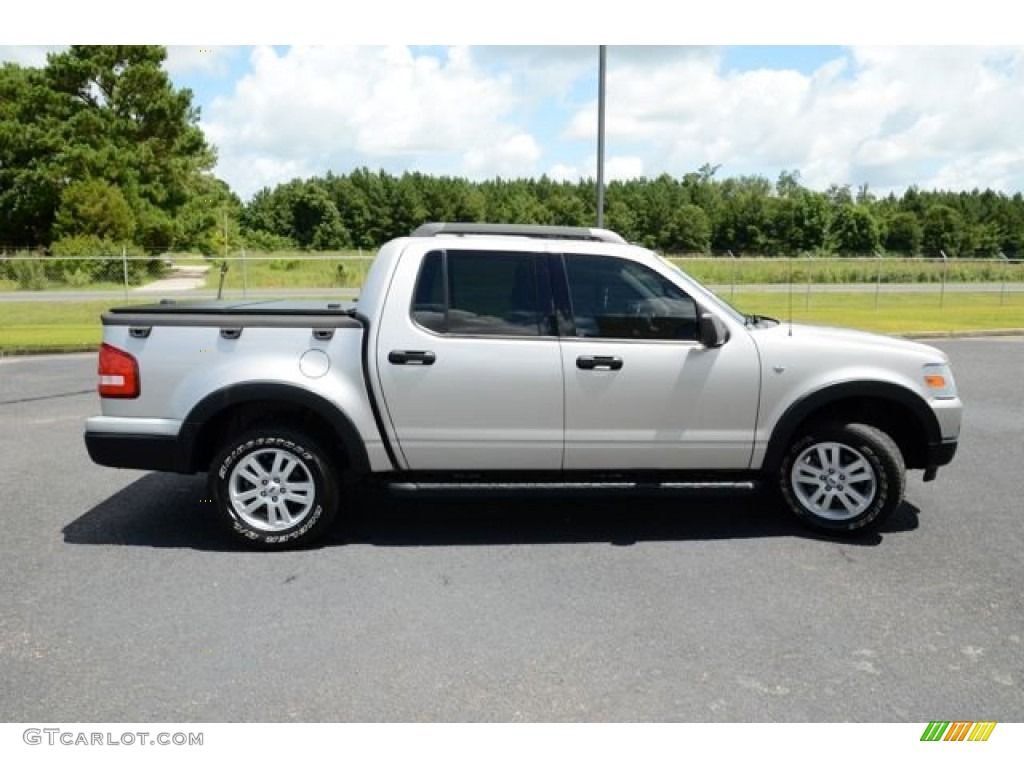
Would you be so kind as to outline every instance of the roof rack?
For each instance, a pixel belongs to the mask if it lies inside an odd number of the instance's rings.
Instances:
[[[434,222],[421,225],[412,232],[412,237],[430,237],[440,235],[502,235],[554,239],[594,241],[609,243],[626,244],[626,240],[611,230],[596,228],[523,224],[467,223],[447,223]]]

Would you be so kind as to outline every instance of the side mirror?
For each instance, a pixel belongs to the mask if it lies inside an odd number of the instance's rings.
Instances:
[[[711,313],[705,312],[700,314],[698,334],[698,341],[708,348],[715,348],[720,347],[726,343],[730,337],[729,331],[727,327],[718,317]]]

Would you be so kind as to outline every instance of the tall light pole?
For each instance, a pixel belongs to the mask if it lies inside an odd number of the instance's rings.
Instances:
[[[597,227],[604,227],[604,181],[605,95],[606,54],[606,46],[602,45],[599,48],[598,116],[597,178]]]

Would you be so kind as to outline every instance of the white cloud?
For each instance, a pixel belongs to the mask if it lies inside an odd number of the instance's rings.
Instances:
[[[480,176],[534,174],[541,148],[511,116],[521,97],[508,76],[484,73],[465,48],[449,49],[446,56],[413,54],[407,47],[296,47],[281,55],[268,46],[253,50],[250,73],[239,81],[230,97],[215,99],[202,125],[220,153],[220,172],[243,197],[271,181],[253,165],[256,158],[269,156],[290,167],[321,175],[330,169],[343,173],[360,164],[385,167],[400,164],[402,170],[428,168],[438,156],[450,156],[463,164],[465,172]]]
[[[463,167],[465,174],[473,178],[496,176],[507,178],[529,178],[537,175],[536,166],[542,151],[533,136],[525,133],[516,133],[493,147],[473,149],[465,153]]]
[[[480,46],[473,49],[474,60],[485,69],[498,68],[513,72],[521,82],[520,93],[522,99],[535,102],[544,97],[561,99],[580,76],[596,72],[598,53],[598,45],[580,45],[574,46],[556,45],[552,46]]]
[[[227,71],[227,60],[234,55],[236,49],[225,46],[168,46],[165,68],[172,77],[185,74],[198,72],[218,75],[223,74]]]
[[[605,182],[623,181],[641,178],[645,175],[643,158],[636,156],[614,156],[605,158]],[[591,155],[588,159],[585,169],[581,170],[579,167],[562,164],[556,164],[546,173],[552,180],[560,182],[564,181],[575,182],[584,179],[596,179],[597,155]]]
[[[935,184],[957,188],[977,186],[1016,190],[1024,186],[1024,145],[1019,138],[1019,126],[1024,123],[1024,49],[945,47],[856,48],[810,75],[778,68],[725,73],[716,53],[705,50],[684,57],[652,56],[645,62],[624,61],[608,68],[607,135],[608,149],[639,154],[648,173],[687,173],[706,163],[722,165],[721,176],[760,172],[772,178],[784,169],[799,169],[804,183],[820,189],[832,183],[871,183],[872,188]],[[595,135],[596,103],[583,105],[567,123],[566,138],[592,141]]]
[[[922,180],[920,187],[927,189],[959,189],[966,190],[987,188],[1020,191],[1024,177],[1024,156],[1018,152],[975,153],[955,159],[943,165],[932,175]]]
[[[0,62],[12,62],[23,66],[34,67],[44,67],[47,62],[47,54],[62,51],[68,46],[32,45],[2,45],[0,49]]]
[[[640,178],[645,175],[643,158],[632,156],[618,156],[606,158],[605,169],[605,177],[607,181],[620,180],[627,180]]]
[[[1024,143],[1018,138],[1024,119],[1024,47],[859,47],[846,49],[811,73],[777,67],[743,71],[723,67],[722,50],[711,47],[611,47],[608,58],[606,173],[608,180],[691,172],[706,163],[721,166],[720,177],[757,173],[774,179],[781,170],[796,169],[809,187],[868,183],[876,193],[909,187],[1024,189]],[[295,47],[283,53],[268,47],[251,49],[248,72],[227,93],[203,105],[202,127],[219,152],[218,173],[242,196],[292,178],[346,172],[361,164],[397,173],[408,170],[486,178],[547,174],[561,181],[595,176],[597,45],[425,49],[402,47]],[[166,67],[174,76],[189,75],[214,94],[244,53],[220,47],[171,46]],[[40,67],[53,46],[0,46],[0,58]]]
[[[574,166],[571,166],[559,163],[550,168],[547,172],[547,176],[555,182],[577,182],[582,176],[578,168]]]

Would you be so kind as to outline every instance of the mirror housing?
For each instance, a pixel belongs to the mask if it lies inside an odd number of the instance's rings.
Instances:
[[[716,315],[708,312],[701,312],[699,320],[698,337],[698,341],[707,348],[718,348],[725,344],[730,338],[730,334],[728,329],[724,322],[719,319]]]

